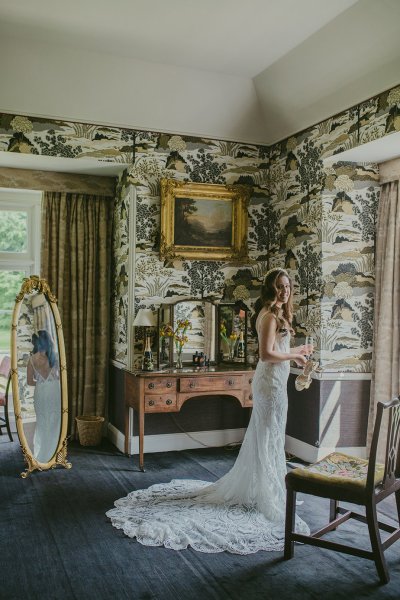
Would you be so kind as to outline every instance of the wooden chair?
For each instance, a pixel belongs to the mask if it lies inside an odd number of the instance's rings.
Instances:
[[[303,468],[297,468],[288,473],[286,477],[287,496],[284,559],[292,559],[294,552],[294,541],[334,550],[375,561],[381,583],[387,583],[390,578],[384,555],[384,551],[400,537],[400,527],[394,527],[377,520],[377,504],[390,495],[395,494],[398,518],[400,522],[400,470],[399,449],[400,427],[400,398],[387,403],[378,403],[369,461],[338,453],[331,454],[320,461]],[[297,491],[330,499],[330,515],[328,524],[308,536],[295,533],[294,529]],[[371,547],[371,551],[331,541],[319,539],[326,533],[335,529],[349,518],[353,518],[368,525]],[[385,464],[376,464],[379,434],[384,413],[388,415],[388,429]],[[357,513],[339,506],[339,501],[354,503],[365,507],[366,516]],[[379,529],[390,533],[386,540],[382,542]]]
[[[7,431],[10,441],[13,441],[9,422],[8,405],[8,397],[11,379],[11,360],[9,356],[4,356],[0,364],[0,406],[4,406],[4,417],[0,417],[0,435],[2,435],[2,428],[6,427]]]

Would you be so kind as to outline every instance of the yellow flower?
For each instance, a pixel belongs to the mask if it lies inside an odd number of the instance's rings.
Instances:
[[[187,319],[182,319],[178,321],[175,330],[169,325],[163,325],[160,329],[160,337],[169,337],[173,339],[178,352],[181,352],[185,343],[188,341],[188,337],[185,332],[189,329],[191,330],[192,326],[191,322]]]

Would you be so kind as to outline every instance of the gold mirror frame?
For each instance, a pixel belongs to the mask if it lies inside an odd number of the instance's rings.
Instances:
[[[171,260],[177,259],[200,260],[223,260],[246,261],[248,256],[247,245],[247,235],[248,209],[252,188],[245,185],[230,185],[184,182],[168,179],[161,179],[160,183],[161,189],[161,226],[160,255],[162,259]],[[231,245],[218,245],[214,243],[208,246],[196,246],[194,242],[186,245],[176,243],[176,228],[180,231],[183,227],[175,223],[175,205],[177,201],[193,203],[196,211],[196,203],[212,202],[229,205],[231,216],[225,227],[230,227]]]
[[[61,321],[56,299],[50,290],[47,281],[36,276],[32,276],[24,279],[19,293],[16,297],[12,318],[11,333],[11,375],[14,409],[17,431],[21,447],[27,466],[26,470],[20,474],[25,479],[32,471],[37,470],[41,471],[50,469],[60,465],[68,469],[72,466],[67,460],[67,437],[68,415],[67,376],[64,339]],[[54,320],[56,329],[60,368],[61,406],[61,425],[58,443],[53,457],[46,463],[39,462],[35,459],[29,446],[24,431],[18,381],[18,366],[17,329],[21,306],[26,294],[30,294],[35,291],[44,295],[50,307]]]

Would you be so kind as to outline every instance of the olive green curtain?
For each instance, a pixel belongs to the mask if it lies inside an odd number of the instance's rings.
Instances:
[[[368,430],[368,446],[370,446],[376,413],[376,406],[378,401],[388,402],[400,393],[400,339],[399,335],[400,327],[400,210],[399,181],[395,180],[384,184],[381,188],[376,234],[375,285],[374,334],[374,343],[371,396]],[[381,436],[382,441],[377,453],[381,461],[384,456],[384,450],[386,441],[385,436]]]
[[[111,235],[113,208],[113,199],[105,196],[59,192],[45,192],[43,197],[42,218],[41,274],[48,282],[58,301],[65,341],[68,381],[69,417],[69,434],[76,435],[75,417],[79,415],[92,415],[105,416],[106,406],[110,319],[110,285],[109,281],[111,248]]]

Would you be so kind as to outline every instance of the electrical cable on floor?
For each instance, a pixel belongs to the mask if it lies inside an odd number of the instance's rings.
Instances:
[[[191,439],[202,446],[207,448],[211,448],[215,447],[204,443],[196,438],[184,429],[177,421],[175,417],[171,412],[169,415],[172,420],[177,428]],[[236,449],[242,445],[242,442],[232,442],[223,446],[227,450],[232,450]],[[296,459],[295,455],[285,452],[285,458],[287,463],[288,463]]]
[[[207,444],[204,443],[193,436],[182,427],[177,421],[175,417],[172,413],[168,413],[170,417],[174,423],[176,427],[194,441],[204,447],[209,448],[213,448],[216,446],[211,446]],[[223,447],[226,449],[231,450],[241,445],[241,442],[232,442]]]

